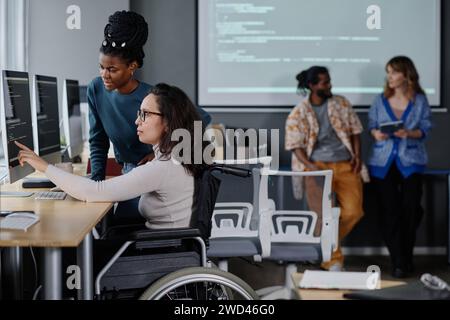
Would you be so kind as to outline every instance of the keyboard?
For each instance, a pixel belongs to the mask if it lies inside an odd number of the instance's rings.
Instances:
[[[65,192],[61,192],[43,191],[38,191],[40,192],[35,192],[35,199],[38,200],[64,200],[67,194]]]

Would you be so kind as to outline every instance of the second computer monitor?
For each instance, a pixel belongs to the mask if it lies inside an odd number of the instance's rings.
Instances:
[[[59,121],[58,98],[57,80],[55,77],[51,77],[39,75],[34,76],[33,91],[34,103],[32,104],[33,108],[33,116],[34,142],[37,153],[48,162],[53,164],[61,162],[60,131]]]
[[[6,160],[6,165],[8,168],[9,182],[12,183],[23,178],[35,170],[27,164],[21,167],[18,160],[19,149],[13,141],[17,141],[27,146],[31,149],[34,149],[32,124],[32,116],[30,98],[30,90],[28,73],[3,70],[1,75],[0,110],[0,119],[3,143],[3,149]]]
[[[66,79],[64,84],[63,93],[63,111],[64,129],[69,156],[71,159],[81,154],[83,150],[82,121],[80,106],[80,100],[79,83],[75,80],[68,80]]]

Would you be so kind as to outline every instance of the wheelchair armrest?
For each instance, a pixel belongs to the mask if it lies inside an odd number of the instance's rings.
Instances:
[[[160,229],[149,229],[144,226],[146,225],[139,224],[137,225],[126,225],[113,227],[109,229],[102,238],[110,240],[135,241],[152,240],[182,239],[187,238],[201,237],[201,233],[198,229],[190,228],[182,228]]]
[[[132,232],[130,240],[156,240],[177,239],[192,238],[197,237],[201,237],[201,233],[198,229],[190,228],[177,228],[173,229],[148,229]]]
[[[132,233],[137,231],[144,230],[149,230],[142,224],[132,224],[130,225],[121,225],[117,226],[109,227],[106,231],[101,237],[101,239],[116,240],[114,239],[121,240],[129,238]]]

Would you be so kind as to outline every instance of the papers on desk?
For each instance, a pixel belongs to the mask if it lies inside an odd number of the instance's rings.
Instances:
[[[374,273],[366,272],[341,272],[319,271],[306,270],[299,284],[299,288],[316,289],[333,289],[366,290],[372,290],[378,288],[380,277],[379,273],[375,272]]]

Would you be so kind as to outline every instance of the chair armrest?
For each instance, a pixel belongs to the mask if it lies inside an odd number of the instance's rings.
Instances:
[[[136,231],[131,234],[131,240],[156,240],[177,239],[181,239],[190,238],[201,237],[200,229],[188,228],[176,228],[174,229],[148,229]]]
[[[182,228],[160,229],[149,229],[141,224],[136,225],[126,225],[113,227],[109,229],[102,238],[110,240],[135,241],[150,240],[161,240],[174,239],[172,240],[188,238],[201,237],[201,233],[198,229],[190,228]]]
[[[108,239],[112,240],[117,239],[123,239],[130,236],[133,232],[141,230],[148,230],[145,226],[144,224],[131,224],[129,225],[121,225],[110,227],[102,234],[101,239]]]

